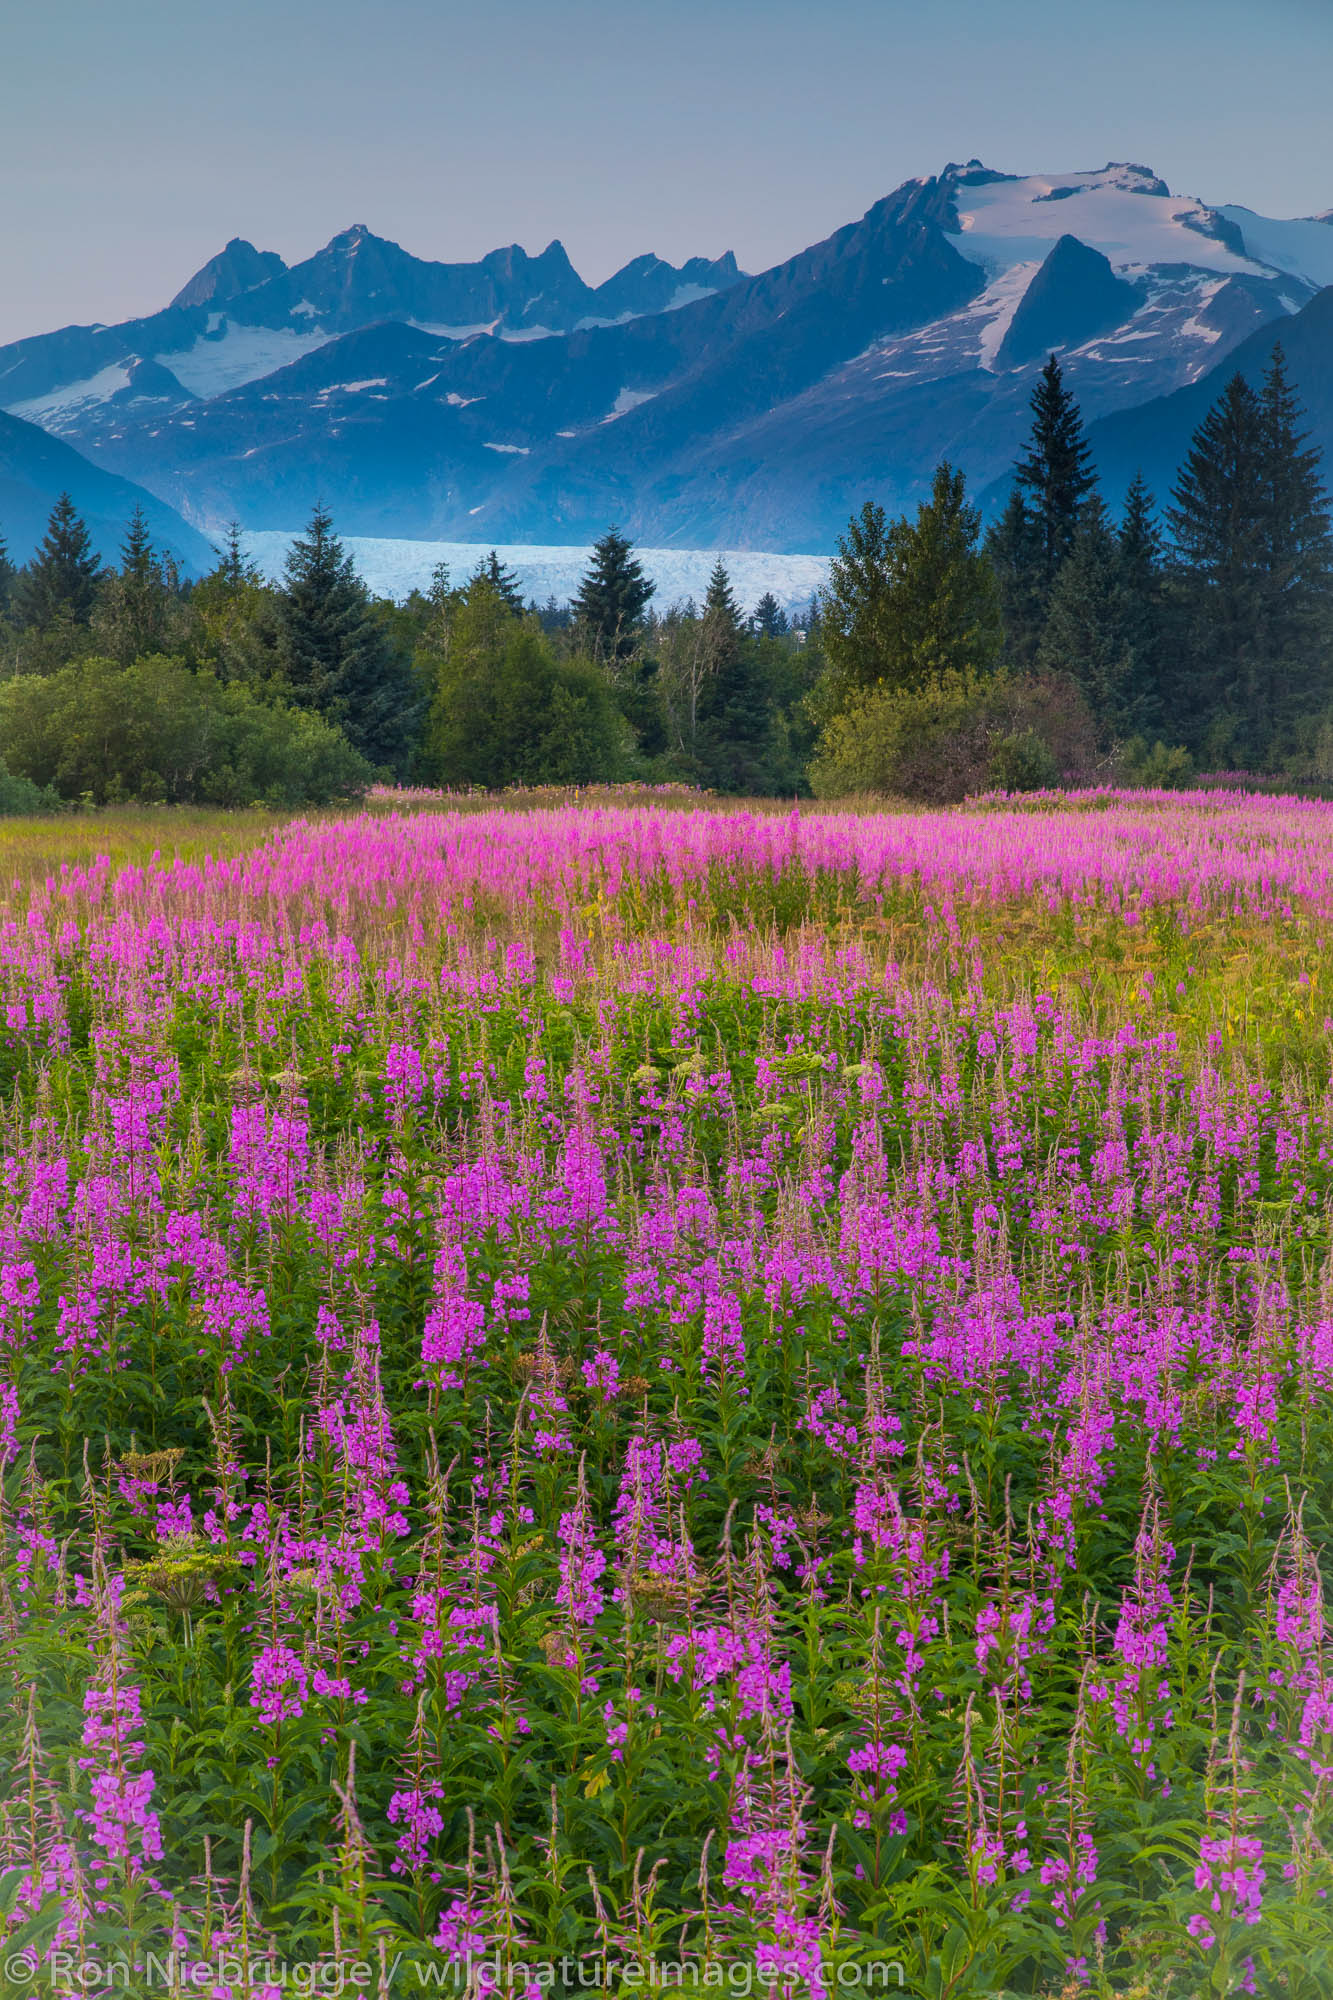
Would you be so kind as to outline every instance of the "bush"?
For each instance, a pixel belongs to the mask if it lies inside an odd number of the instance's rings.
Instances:
[[[1114,782],[1136,789],[1187,789],[1192,783],[1196,772],[1190,753],[1179,745],[1167,746],[1159,740],[1149,744],[1143,737],[1134,737],[1123,745],[1116,758],[1113,774]]]
[[[1051,747],[1033,727],[1020,733],[1015,732],[993,741],[987,778],[989,789],[1011,793],[1032,792],[1053,788],[1059,784],[1062,775]]]
[[[824,731],[809,777],[817,796],[834,797],[860,792],[889,793],[938,804],[955,803],[974,793],[990,790],[1035,790],[1087,775],[1096,756],[1095,724],[1074,683],[1061,675],[985,675],[957,670],[910,689],[878,688],[830,720]]]
[[[57,795],[36,785],[27,778],[11,773],[4,760],[0,758],[0,817],[29,816],[50,813],[60,809],[61,802]]]
[[[49,786],[64,799],[87,799],[98,805],[128,801],[232,806],[257,802],[280,807],[321,804],[363,793],[373,774],[340,733],[316,715],[261,701],[243,685],[223,682],[209,671],[192,672],[173,659],[154,655],[125,668],[95,657],[46,676],[23,676],[0,685],[0,733],[11,769],[37,786]]]

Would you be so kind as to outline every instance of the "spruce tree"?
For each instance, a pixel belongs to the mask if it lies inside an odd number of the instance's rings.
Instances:
[[[219,560],[213,576],[221,586],[235,592],[260,583],[262,579],[258,566],[245,555],[240,523],[234,519],[228,524],[222,548],[214,548]]]
[[[401,769],[416,725],[418,702],[408,663],[398,654],[322,504],[317,503],[304,536],[297,539],[287,557],[279,601],[281,662],[285,693],[298,705],[312,709],[342,729],[348,739],[375,767]]]
[[[1072,549],[1083,507],[1096,485],[1077,401],[1064,387],[1062,372],[1054,354],[1050,355],[1031,398],[1032,424],[1028,453],[1016,464],[1015,480],[1034,523],[1039,553],[1041,590],[1047,601],[1060,567]]]
[[[1263,644],[1269,672],[1268,697],[1275,715],[1306,711],[1318,697],[1326,661],[1333,549],[1327,499],[1320,473],[1320,455],[1302,433],[1300,406],[1288,379],[1283,348],[1275,343],[1261,392],[1265,591]]]
[[[68,491],[59,496],[50,514],[47,530],[37,552],[21,576],[15,596],[17,614],[23,624],[42,630],[63,620],[80,627],[88,625],[96,600],[101,558],[93,551],[88,528],[75,509]]]
[[[122,577],[144,584],[150,581],[157,566],[148,526],[141,506],[136,505],[127,528],[125,539],[122,545],[120,573]]]
[[[772,592],[765,592],[757,602],[751,620],[759,636],[768,639],[776,639],[787,635],[790,629],[787,615]]]
[[[98,648],[126,667],[138,659],[168,651],[179,582],[174,563],[156,554],[142,509],[136,506],[122,543],[120,570],[105,580],[91,623]]]
[[[1015,665],[1031,665],[1037,654],[1057,574],[1072,550],[1082,508],[1096,485],[1077,401],[1064,385],[1060,366],[1053,353],[1042,371],[1031,399],[1032,425],[1026,454],[1016,463],[1014,488],[1003,516],[992,528],[986,544],[999,584],[1008,653]]]
[[[1145,735],[1161,727],[1164,713],[1164,627],[1162,535],[1155,516],[1155,501],[1141,472],[1137,472],[1126,492],[1118,540],[1118,562],[1123,633],[1130,655],[1128,698],[1135,719],[1133,727]]]
[[[893,548],[885,508],[868,499],[837,542],[824,594],[812,604],[811,615],[820,621],[828,670],[828,693],[832,707],[840,707],[874,687],[889,674],[895,636]]]
[[[576,626],[581,627],[590,650],[599,660],[615,662],[630,656],[638,642],[644,611],[656,588],[633,553],[633,544],[613,527],[595,544],[591,565],[572,604]]]
[[[1187,654],[1176,701],[1176,723],[1196,743],[1213,723],[1215,755],[1227,749],[1226,732],[1236,738],[1239,754],[1260,755],[1269,727],[1256,712],[1258,691],[1266,679],[1263,663],[1264,577],[1271,530],[1264,411],[1259,397],[1238,372],[1195,432],[1167,512],[1175,556],[1175,593]]]
[[[727,572],[719,556],[711,573],[700,623],[704,662],[704,678],[698,707],[699,753],[707,781],[725,792],[764,790],[768,763],[766,755],[774,719],[773,691],[760,647],[744,633],[742,619]]]
[[[988,531],[985,547],[996,579],[1008,658],[1016,666],[1029,667],[1035,659],[1043,629],[1046,606],[1042,545],[1036,522],[1016,484],[1003,513]]]
[[[901,680],[918,683],[954,671],[986,671],[996,664],[1003,643],[998,592],[991,564],[979,547],[980,511],[967,501],[963,471],[943,461],[934,474],[930,499],[919,508],[915,520],[902,519],[894,533],[896,582],[895,600]]]
[[[1041,669],[1066,674],[1078,684],[1096,718],[1104,743],[1139,732],[1132,682],[1134,661],[1127,633],[1117,538],[1101,499],[1095,495],[1086,502],[1071,549],[1056,578],[1036,662]]]
[[[720,665],[724,659],[739,651],[743,631],[741,614],[725,567],[719,555],[710,574],[702,615],[713,636],[713,649],[716,662]]]
[[[4,617],[9,611],[17,573],[9,554],[7,542],[4,537],[0,535],[0,618]]]
[[[473,581],[484,579],[497,592],[511,612],[521,616],[526,609],[517,573],[502,563],[493,547],[474,573]]]

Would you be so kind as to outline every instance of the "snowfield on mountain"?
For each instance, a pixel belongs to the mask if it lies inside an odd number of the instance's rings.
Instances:
[[[1175,193],[1146,166],[1019,177],[971,162],[904,185],[818,244],[753,277],[729,254],[672,265],[644,256],[595,289],[583,283],[557,242],[534,258],[514,246],[467,265],[428,264],[358,226],[292,269],[236,238],[161,313],[119,326],[72,327],[0,348],[0,401],[154,494],[210,534],[235,517],[255,531],[282,531],[321,496],[350,535],[380,539],[581,546],[613,521],[650,547],[827,552],[850,512],[872,495],[893,510],[919,501],[940,458],[951,458],[983,494],[1004,477],[1025,427],[1034,373],[1054,349],[1089,422],[1112,500],[1132,449],[1159,484],[1175,472],[1153,443],[1174,433],[1171,410],[1139,427],[1137,415],[1205,384],[1211,402],[1235,353],[1259,369],[1280,332],[1318,444],[1333,443],[1333,368],[1324,324],[1333,277],[1333,230],[1325,218],[1281,220]]]

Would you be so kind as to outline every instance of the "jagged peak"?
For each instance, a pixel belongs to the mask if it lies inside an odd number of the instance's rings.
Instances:
[[[222,251],[207,261],[169,303],[172,307],[184,308],[209,304],[221,299],[236,298],[286,271],[286,264],[278,253],[270,251],[261,252],[247,239],[236,236],[229,240]]]
[[[325,247],[325,252],[351,252],[359,248],[361,244],[367,241],[389,242],[389,239],[377,238],[367,225],[358,223],[334,235]]]

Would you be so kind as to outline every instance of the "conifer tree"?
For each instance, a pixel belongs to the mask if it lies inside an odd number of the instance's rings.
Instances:
[[[710,636],[715,672],[739,652],[743,630],[740,610],[734,595],[729,576],[719,555],[710,574],[702,615]]]
[[[101,558],[92,550],[88,528],[75,509],[69,492],[60,494],[49,517],[48,528],[38,550],[21,577],[15,596],[17,614],[23,624],[42,630],[62,620],[79,627],[88,625],[96,599]]]
[[[1077,683],[1097,721],[1104,742],[1134,734],[1143,726],[1135,708],[1133,681],[1134,660],[1127,634],[1117,539],[1103,503],[1095,494],[1086,502],[1071,549],[1055,579],[1048,613],[1037,655],[1037,665],[1045,670],[1066,673]]]
[[[838,540],[824,594],[811,605],[821,624],[832,706],[843,706],[859,693],[867,692],[891,674],[895,633],[893,547],[887,514],[881,504],[868,499]]]
[[[1137,472],[1126,492],[1118,540],[1118,559],[1123,633],[1131,658],[1129,689],[1135,729],[1145,735],[1161,726],[1163,710],[1164,641],[1163,562],[1162,535],[1155,516],[1155,501],[1141,472]]]
[[[485,579],[499,595],[512,613],[521,616],[526,609],[517,573],[502,563],[493,547],[474,573],[474,580]]]
[[[1301,411],[1288,377],[1283,348],[1275,343],[1261,390],[1265,578],[1264,649],[1272,669],[1268,697],[1275,709],[1294,702],[1306,707],[1317,692],[1326,655],[1333,552],[1327,499],[1320,472],[1320,455],[1301,431]]]
[[[595,544],[591,565],[572,604],[576,626],[581,627],[594,658],[613,663],[629,656],[638,642],[644,611],[656,588],[633,553],[633,544],[613,527]]]
[[[1095,480],[1077,401],[1064,386],[1062,372],[1053,353],[1043,369],[1031,399],[1032,426],[1027,454],[1016,465],[1015,480],[1034,524],[1040,563],[1039,579],[1043,597],[1048,600],[1057,572],[1071,551],[1084,504],[1094,490]]]
[[[219,560],[213,575],[221,584],[235,592],[261,582],[261,574],[256,564],[245,555],[240,522],[234,519],[228,525],[222,547],[216,550]]]
[[[105,580],[91,623],[98,649],[128,667],[134,660],[168,652],[179,581],[174,562],[156,553],[141,507],[136,506],[122,543],[120,570]]]
[[[341,728],[356,749],[377,767],[400,768],[416,723],[418,701],[407,662],[397,653],[323,505],[317,503],[304,535],[295,541],[288,555],[279,599],[281,664],[286,693],[297,705],[310,708]]]
[[[753,626],[761,638],[776,639],[787,635],[790,629],[787,615],[773,594],[766,591],[757,602],[752,618]]]
[[[1199,741],[1208,723],[1240,733],[1241,754],[1258,753],[1252,728],[1256,688],[1262,680],[1263,579],[1271,527],[1265,468],[1265,424],[1261,401],[1241,374],[1236,373],[1195,432],[1167,512],[1175,554],[1175,591],[1188,656],[1177,693],[1173,721],[1189,739]]]
[[[9,610],[14,589],[17,572],[9,554],[7,542],[4,537],[0,535],[0,618],[4,617]]]
[[[146,519],[141,506],[136,504],[122,544],[120,574],[125,578],[144,584],[151,579],[156,566],[155,555]]]
[[[763,790],[766,777],[766,752],[774,721],[773,692],[760,648],[746,636],[730,579],[719,556],[711,573],[701,620],[705,675],[699,703],[699,752],[707,781],[726,791]]]
[[[1035,659],[1045,619],[1044,562],[1038,528],[1019,487],[1015,484],[1003,514],[989,527],[985,547],[996,579],[1008,657],[1015,666],[1029,667]]]
[[[1082,508],[1096,485],[1077,401],[1064,385],[1060,365],[1053,353],[1042,371],[1031,398],[1032,424],[1026,453],[1016,463],[1014,488],[1004,513],[988,534],[987,547],[999,584],[1008,654],[1015,665],[1031,665],[1037,655],[1056,577],[1072,549]]]

